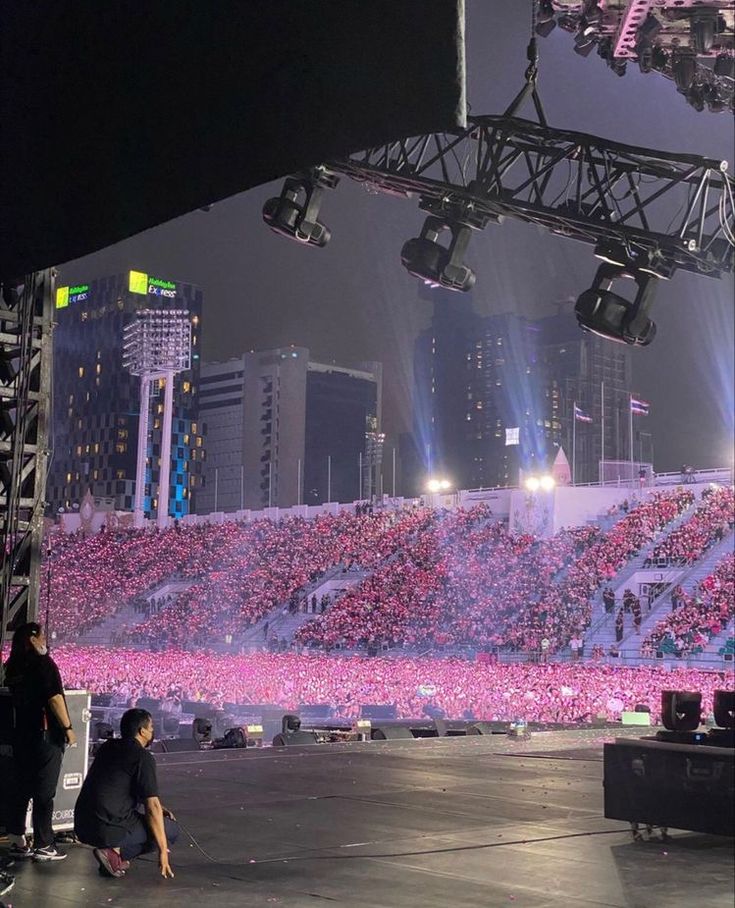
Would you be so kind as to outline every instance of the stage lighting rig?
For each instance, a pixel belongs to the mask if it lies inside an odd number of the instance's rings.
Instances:
[[[656,278],[670,279],[677,269],[718,278],[735,266],[735,180],[727,172],[728,162],[628,145],[579,132],[549,126],[536,89],[538,62],[535,36],[540,20],[533,20],[524,87],[500,116],[467,116],[467,126],[454,132],[404,138],[334,161],[287,180],[281,197],[267,202],[263,217],[275,230],[316,245],[324,245],[308,229],[317,222],[310,193],[318,192],[315,204],[317,211],[322,188],[334,186],[341,173],[374,192],[405,198],[418,197],[419,208],[428,214],[420,234],[403,245],[401,261],[411,274],[430,284],[458,291],[470,290],[476,275],[463,261],[471,232],[510,217],[545,228],[554,234],[593,245],[600,257],[617,266],[617,273],[602,268],[594,286],[579,298],[577,315],[582,327],[623,343],[646,346],[654,339],[655,327],[646,314],[650,309]],[[639,289],[633,302],[610,291],[610,276],[633,278]],[[607,20],[592,13],[593,2],[561,4],[561,0],[550,0],[553,7],[582,8],[590,13],[589,29]],[[598,43],[598,52],[609,53],[610,64],[622,73],[627,61],[612,54],[612,40],[608,35]],[[517,112],[528,99],[533,102],[538,121],[521,118]],[[651,49],[651,66],[670,64],[660,46]],[[645,40],[656,34],[656,24],[647,20]]]
[[[339,183],[339,177],[324,167],[314,167],[302,173],[291,176],[286,179],[280,196],[269,199],[265,204],[262,211],[264,221],[275,233],[308,245],[323,248],[329,242],[331,234],[328,228],[318,219],[324,189],[332,189]]]
[[[698,0],[606,0],[603,7],[594,0],[536,0],[536,34],[546,37],[556,25],[574,36],[574,52],[586,57],[596,44],[598,54],[617,75],[624,76],[627,61],[637,61],[642,73],[657,72],[674,81],[678,90],[696,110],[704,109],[701,98],[711,112],[735,109],[735,84],[733,80],[732,63],[735,50],[735,7],[731,0],[709,0],[706,4]],[[710,92],[701,90],[710,85]]]

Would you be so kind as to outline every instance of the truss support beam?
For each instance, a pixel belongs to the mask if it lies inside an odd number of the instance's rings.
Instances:
[[[556,129],[547,125],[509,116],[468,117],[468,127],[460,132],[403,139],[326,165],[329,171],[342,173],[376,191],[418,199],[420,208],[448,221],[471,222],[477,226],[510,217],[545,227],[551,232],[596,246],[612,246],[632,265],[667,279],[678,269],[716,278],[733,269],[733,234],[735,182],[727,172],[727,162],[625,145],[582,133]]]
[[[3,281],[0,305],[0,652],[15,627],[27,621],[37,620],[46,479],[49,451],[50,404],[55,273],[51,268],[20,279]]]

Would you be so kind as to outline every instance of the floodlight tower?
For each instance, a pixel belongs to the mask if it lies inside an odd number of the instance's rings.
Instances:
[[[125,326],[123,341],[123,365],[131,374],[140,376],[140,403],[134,511],[135,527],[142,527],[144,519],[143,510],[149,426],[150,388],[153,381],[164,379],[164,400],[157,514],[157,523],[160,529],[166,526],[168,514],[174,375],[191,368],[191,326],[188,309],[148,310],[144,309],[137,312],[134,320]]]

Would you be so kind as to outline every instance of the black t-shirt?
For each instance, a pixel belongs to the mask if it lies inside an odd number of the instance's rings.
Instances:
[[[134,739],[110,739],[100,747],[83,785],[75,807],[75,833],[82,842],[97,847],[116,847],[122,842],[126,835],[138,822],[137,806],[144,803],[147,798],[158,796],[155,758]]]
[[[15,738],[21,742],[32,742],[42,739],[44,732],[47,739],[61,746],[65,741],[65,733],[48,706],[48,701],[55,696],[64,694],[63,687],[58,667],[50,656],[30,655],[21,670],[7,678],[7,684],[11,693],[15,714]]]

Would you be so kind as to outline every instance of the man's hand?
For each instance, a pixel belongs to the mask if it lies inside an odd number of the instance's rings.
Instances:
[[[65,730],[66,743],[70,746],[75,746],[77,742],[77,738],[73,729],[70,728]]]
[[[169,862],[168,853],[168,848],[166,850],[159,852],[159,866],[162,878],[174,878],[174,874]]]
[[[175,822],[177,820],[171,810],[166,807],[162,807],[162,812],[164,817],[169,819]]]

